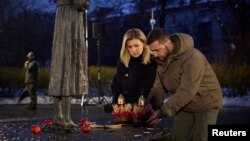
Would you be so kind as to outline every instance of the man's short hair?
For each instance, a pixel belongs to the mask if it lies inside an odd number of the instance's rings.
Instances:
[[[164,29],[160,28],[156,28],[152,30],[151,30],[148,35],[147,38],[147,44],[149,45],[156,41],[159,41],[161,43],[165,41],[171,37],[169,35]]]
[[[34,57],[35,56],[33,52],[29,52],[26,56],[27,57],[32,57],[30,56]]]

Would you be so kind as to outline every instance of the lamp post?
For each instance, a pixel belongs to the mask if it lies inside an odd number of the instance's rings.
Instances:
[[[85,21],[84,26],[85,24],[85,30],[84,28],[85,32],[85,49],[84,50],[86,53],[87,59],[88,57],[88,16],[87,18],[88,14],[88,10],[86,9],[84,12]],[[81,106],[83,106],[84,99],[86,94],[89,94],[88,93],[87,91],[87,93],[83,95],[82,94],[81,102]],[[88,63],[88,61],[86,62]],[[86,65],[88,66],[88,64]]]
[[[151,26],[151,30],[154,29],[154,26],[156,22],[154,18],[154,10],[152,8],[151,13],[151,17],[150,22]]]

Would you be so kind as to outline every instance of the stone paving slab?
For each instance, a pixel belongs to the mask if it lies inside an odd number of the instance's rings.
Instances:
[[[124,125],[119,129],[93,129],[89,134],[85,134],[81,132],[80,126],[77,132],[71,133],[50,133],[42,132],[39,134],[33,134],[31,131],[31,126],[37,124],[43,127],[45,126],[43,122],[46,119],[53,119],[53,105],[38,105],[37,111],[31,111],[25,110],[25,105],[0,105],[0,140],[3,141],[39,141],[37,140],[46,141],[93,141],[129,141],[140,141],[156,139],[159,136],[167,138],[170,138],[171,128],[167,128],[159,127],[154,129],[145,127],[137,127],[130,125]],[[72,117],[76,124],[80,125],[81,119],[88,118],[91,122],[95,122],[98,124],[112,124],[112,119],[110,113],[104,113],[102,105],[98,106],[88,106],[82,107],[79,105],[72,105]]]
[[[24,108],[28,105],[20,104],[18,105],[0,105],[0,141],[66,141],[100,141],[140,141],[156,139],[157,137],[162,135],[166,137],[166,140],[170,137],[172,124],[172,119],[168,118],[163,120],[158,127],[153,130],[149,130],[148,128],[144,127],[136,127],[129,125],[124,125],[119,129],[94,129],[88,134],[83,134],[80,129],[76,132],[68,134],[48,133],[43,132],[40,134],[32,134],[31,129],[32,125],[38,124],[44,127],[43,123],[45,119],[53,119],[53,105],[49,104],[39,104],[36,111],[29,111]],[[91,122],[95,122],[99,124],[112,124],[112,118],[110,113],[105,113],[103,109],[103,105],[89,106],[84,106],[82,107],[78,104],[72,104],[72,118],[76,124],[80,125],[80,121],[84,118],[88,118]],[[246,124],[250,125],[250,107],[223,107],[219,114],[218,120],[218,124]]]
[[[38,140],[57,141],[78,141],[82,140],[105,141],[127,141],[129,140],[134,141],[138,141],[149,140],[151,136],[150,133],[156,132],[156,130],[153,131],[150,129],[145,128],[141,127],[123,127],[120,129],[92,129],[90,133],[89,134],[85,134],[81,132],[80,127],[78,132],[70,133],[59,134],[53,133],[46,133],[42,132],[39,134],[33,134],[31,131],[31,126],[37,124],[41,125],[44,123],[43,122],[39,120],[40,121],[25,121],[1,122],[0,125],[0,140],[3,141],[19,141],[17,140],[24,141]]]

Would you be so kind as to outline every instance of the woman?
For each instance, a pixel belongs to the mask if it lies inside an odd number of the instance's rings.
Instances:
[[[152,85],[155,78],[156,69],[156,65],[155,61],[150,58],[150,50],[146,43],[146,37],[142,31],[138,29],[133,28],[128,30],[124,35],[122,43],[122,47],[120,53],[120,58],[117,65],[117,70],[112,82],[111,87],[113,94],[113,103],[117,103],[117,99],[121,93],[124,97],[126,103],[137,103],[140,96],[142,95],[146,98]]]
[[[55,124],[63,125],[68,126],[76,126],[72,120],[70,115],[71,101],[72,96],[79,95],[88,94],[88,81],[87,68],[88,70],[87,61],[87,51],[85,43],[85,31],[83,25],[83,11],[87,8],[88,4],[88,0],[55,0],[58,7],[56,15],[54,34],[53,42],[52,55],[52,61],[50,74],[49,91],[49,95],[53,97],[54,107],[55,112],[54,121]]]

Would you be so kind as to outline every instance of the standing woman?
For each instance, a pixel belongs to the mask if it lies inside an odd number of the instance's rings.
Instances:
[[[146,43],[146,38],[144,33],[138,29],[134,28],[129,30],[123,35],[122,47],[120,53],[120,58],[117,65],[117,70],[112,82],[111,87],[113,94],[113,103],[117,103],[117,99],[121,93],[124,97],[126,103],[137,103],[138,99],[142,95],[146,98],[148,95],[149,91],[153,84],[155,78],[156,68],[156,62],[150,58],[150,50]]]
[[[54,32],[52,54],[52,61],[50,73],[49,91],[49,95],[53,97],[54,107],[55,112],[54,119],[54,123],[56,124],[68,126],[76,126],[72,120],[70,115],[71,101],[72,96],[88,94],[88,81],[87,68],[88,70],[87,61],[87,51],[85,43],[85,34],[83,18],[83,11],[88,7],[89,3],[87,0],[55,0],[58,7],[56,15]]]

